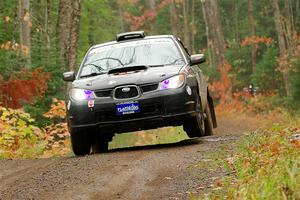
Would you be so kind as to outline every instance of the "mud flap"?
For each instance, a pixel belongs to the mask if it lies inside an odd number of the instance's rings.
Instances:
[[[213,128],[217,128],[217,123],[215,111],[214,107],[213,100],[210,95],[209,92],[207,96],[208,102],[208,103],[211,113],[212,120],[213,124]]]

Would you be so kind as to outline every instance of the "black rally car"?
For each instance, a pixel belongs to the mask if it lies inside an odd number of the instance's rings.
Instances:
[[[118,34],[115,41],[93,46],[88,51],[77,74],[73,72],[67,72],[63,74],[63,79],[72,83],[68,92],[66,104],[68,127],[70,131],[73,151],[77,155],[84,155],[92,152],[105,152],[108,148],[108,144],[116,133],[150,129],[166,126],[178,126],[183,125],[184,129],[189,137],[199,137],[213,134],[213,129],[217,126],[213,103],[208,90],[207,84],[199,65],[205,61],[203,54],[190,55],[180,40],[171,35],[147,36],[141,31]]]

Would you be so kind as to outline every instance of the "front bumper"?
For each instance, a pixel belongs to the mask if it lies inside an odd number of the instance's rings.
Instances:
[[[116,115],[116,103],[125,102],[127,101],[117,100],[109,97],[103,98],[96,98],[94,101],[94,107],[89,109],[87,100],[79,102],[69,99],[68,122],[70,128],[87,127],[99,127],[105,131],[118,132],[123,132],[150,129],[165,126],[173,126],[182,125],[184,119],[195,115],[195,99],[197,94],[195,88],[190,89],[192,91],[189,95],[186,88],[190,86],[185,86],[177,89],[167,90],[159,90],[143,94],[142,96],[132,100],[140,102],[141,112],[139,113],[120,116]]]

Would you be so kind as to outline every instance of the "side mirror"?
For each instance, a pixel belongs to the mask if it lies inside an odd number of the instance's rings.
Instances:
[[[206,61],[204,54],[195,54],[190,56],[190,61],[192,66],[195,65],[203,63]]]
[[[75,73],[72,71],[68,72],[63,73],[63,80],[67,82],[71,82],[75,80]]]

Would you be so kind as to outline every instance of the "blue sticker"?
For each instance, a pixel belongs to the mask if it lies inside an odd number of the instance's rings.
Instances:
[[[122,115],[138,113],[141,111],[140,106],[138,102],[127,102],[129,103],[124,103],[116,105],[116,114],[118,115]]]

